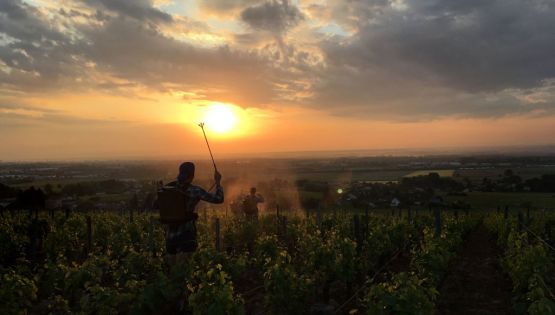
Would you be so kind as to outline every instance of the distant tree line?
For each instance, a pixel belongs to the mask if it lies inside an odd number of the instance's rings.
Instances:
[[[537,178],[532,178],[524,181],[521,177],[515,174],[511,169],[506,169],[500,179],[483,178],[482,183],[473,189],[488,192],[496,191],[501,192],[521,192],[525,191],[534,192],[552,193],[555,192],[555,174],[545,174]]]
[[[13,198],[17,197],[17,196],[20,192],[20,190],[1,183],[0,184],[0,199],[4,199]]]
[[[46,198],[46,194],[39,188],[31,187],[25,190],[16,189],[6,185],[0,184],[0,199],[11,199],[15,198],[16,199],[6,206],[6,210],[39,210],[45,208]]]
[[[440,190],[446,192],[458,192],[464,190],[465,188],[464,184],[450,177],[442,177],[437,173],[433,172],[423,176],[408,177],[404,177],[401,181],[399,185],[402,190],[420,189],[431,190]]]
[[[526,183],[530,188],[531,191],[536,192],[555,192],[555,174],[551,174],[549,175],[543,175],[539,178],[535,178],[527,180]]]

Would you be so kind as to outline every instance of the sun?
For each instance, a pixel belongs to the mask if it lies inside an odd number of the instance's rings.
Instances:
[[[219,104],[213,104],[208,106],[205,113],[204,117],[204,121],[207,127],[214,132],[223,134],[231,132],[237,124],[237,116],[234,112],[233,108],[229,105]]]

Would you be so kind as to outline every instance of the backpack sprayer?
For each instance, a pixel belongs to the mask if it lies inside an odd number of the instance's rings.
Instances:
[[[162,189],[158,191],[158,206],[160,210],[160,222],[164,224],[180,224],[188,221],[194,218],[195,213],[191,211],[183,211],[183,209],[187,209],[186,204],[187,204],[186,199],[182,193],[177,193],[173,190],[166,190]],[[205,140],[208,147],[215,171],[217,172],[217,167],[214,160],[213,155],[204,130],[204,123],[200,123],[199,126],[202,129]],[[210,192],[215,187],[216,183],[215,182],[209,190]]]

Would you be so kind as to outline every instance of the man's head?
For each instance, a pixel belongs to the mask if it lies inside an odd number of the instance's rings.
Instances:
[[[256,190],[257,191],[255,187],[252,187],[250,190],[251,195],[252,195],[256,194]]]
[[[177,177],[178,182],[181,183],[191,183],[194,178],[195,170],[195,165],[191,162],[185,162],[180,165],[179,169],[179,173]]]

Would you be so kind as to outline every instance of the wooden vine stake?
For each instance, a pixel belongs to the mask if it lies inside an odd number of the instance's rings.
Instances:
[[[215,218],[215,244],[216,250],[219,252],[221,250],[220,237],[220,220],[219,218]]]
[[[154,217],[151,215],[149,219],[149,242],[149,250],[154,258],[156,255],[154,241]]]
[[[523,230],[524,221],[522,212],[519,211],[518,213],[517,222],[518,232],[522,232]]]
[[[92,249],[92,219],[89,215],[88,217],[87,215],[86,220],[87,233],[86,238],[87,236],[86,243],[86,252],[89,253]]]
[[[434,209],[435,225],[435,237],[440,237],[441,235],[441,228],[442,230],[441,223],[441,211],[439,207]]]

